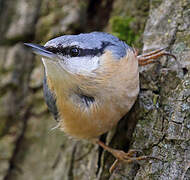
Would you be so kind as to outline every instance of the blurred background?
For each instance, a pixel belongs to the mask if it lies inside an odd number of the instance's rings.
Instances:
[[[157,179],[164,171],[163,179],[169,177],[173,179],[183,176],[187,177],[186,173],[190,165],[189,148],[190,144],[189,139],[190,124],[188,111],[190,107],[187,99],[190,94],[189,90],[189,72],[190,44],[189,40],[190,34],[190,1],[160,0],[55,0],[0,0],[0,180],[42,180],[115,179],[147,179]],[[116,175],[109,175],[108,170],[113,161],[113,157],[90,143],[71,139],[58,130],[50,131],[57,124],[48,111],[44,101],[42,89],[43,69],[40,58],[36,57],[23,46],[23,42],[30,42],[42,44],[55,37],[66,34],[76,34],[92,31],[103,31],[108,32],[118,37],[126,43],[139,49],[151,49],[168,46],[171,51],[175,54],[180,62],[180,68],[174,60],[163,58],[162,62],[141,70],[141,93],[138,101],[127,117],[128,121],[122,121],[114,131],[102,137],[103,140],[118,148],[128,149],[130,144],[140,149],[144,146],[143,152],[164,157],[170,157],[171,163],[148,165],[141,169],[139,165],[131,166]],[[186,98],[181,101],[176,101],[179,95]],[[141,121],[133,131],[137,120]],[[176,161],[181,165],[178,169],[175,165]],[[178,144],[183,141],[183,147]],[[162,153],[159,148],[165,148]],[[178,152],[182,156],[177,156]],[[172,174],[172,169],[176,172]]]

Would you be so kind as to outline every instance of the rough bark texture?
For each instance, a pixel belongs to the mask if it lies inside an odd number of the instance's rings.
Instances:
[[[190,126],[189,128],[190,120],[189,112],[190,105],[189,101],[190,85],[189,61],[190,53],[190,44],[189,40],[190,30],[190,1],[185,1],[165,0],[163,1],[152,1],[149,19],[147,22],[144,34],[144,49],[150,49],[158,47],[167,47],[177,57],[177,61],[169,57],[167,58],[162,58],[159,63],[142,69],[141,74],[141,88],[142,90],[139,96],[140,107],[139,112],[141,115],[133,135],[133,147],[141,150],[146,154],[158,157],[164,161],[155,161],[147,162],[140,167],[135,176],[135,179],[177,179],[190,179]]]
[[[105,0],[101,2],[78,0],[45,0],[41,1],[37,0],[0,0],[0,88],[0,180],[70,180],[85,179],[108,180],[141,179],[186,180],[190,179],[190,60],[190,0],[184,0],[138,0]],[[142,42],[138,42],[138,47],[144,42],[144,50],[165,47],[177,56],[177,61],[169,57],[162,58],[156,63],[140,69],[141,91],[137,102],[128,115],[122,119],[116,129],[101,137],[101,140],[113,147],[127,151],[130,148],[141,150],[140,155],[156,156],[162,160],[151,160],[133,164],[121,164],[111,176],[108,171],[115,158],[100,148],[87,142],[74,140],[66,136],[58,130],[50,131],[52,127],[56,125],[48,111],[43,99],[42,88],[43,68],[38,57],[34,60],[34,55],[27,51],[22,42],[34,41],[40,43],[62,34],[70,34],[97,30],[101,31],[105,30],[111,32],[111,19],[116,16],[126,16],[133,17],[134,21],[129,26],[135,32],[143,32],[146,18],[147,20]],[[147,17],[149,8],[150,6],[149,17]]]

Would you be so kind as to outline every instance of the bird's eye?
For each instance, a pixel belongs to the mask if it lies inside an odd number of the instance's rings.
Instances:
[[[70,53],[69,53],[71,57],[75,57],[79,55],[80,54],[80,50],[76,47],[73,47],[70,49]]]

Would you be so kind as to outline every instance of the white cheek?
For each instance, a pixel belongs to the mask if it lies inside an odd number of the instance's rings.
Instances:
[[[99,64],[99,57],[95,57],[97,56],[93,57],[74,57],[66,59],[65,59],[64,63],[61,63],[65,68],[74,73],[79,73],[83,74],[86,73],[90,73],[98,68]]]
[[[47,76],[51,75],[50,76],[54,75],[52,76],[56,76],[56,74],[60,72],[60,67],[58,63],[52,60],[44,58],[42,58],[42,62],[44,66],[45,70],[45,75]]]

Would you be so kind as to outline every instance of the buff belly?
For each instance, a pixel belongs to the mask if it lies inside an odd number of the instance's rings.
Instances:
[[[64,132],[73,137],[81,139],[94,139],[113,128],[121,118],[123,114],[118,112],[116,108],[113,108],[110,104],[106,106],[92,107],[96,105],[91,105],[90,109],[85,109],[82,110],[69,103],[65,103],[61,105],[60,106],[59,102],[57,103],[60,114],[60,127]]]

